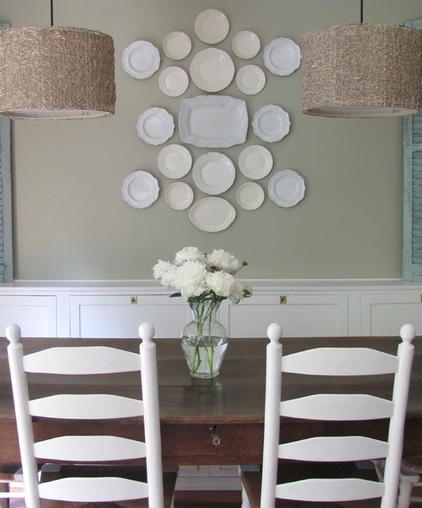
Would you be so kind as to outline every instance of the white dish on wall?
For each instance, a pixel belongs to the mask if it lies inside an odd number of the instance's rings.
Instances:
[[[261,68],[255,65],[246,65],[239,69],[236,76],[236,84],[240,91],[247,95],[254,95],[260,92],[264,88],[266,81],[265,73]]]
[[[162,108],[153,107],[148,109],[138,117],[137,124],[137,128],[138,136],[148,144],[157,145],[161,144],[168,140],[173,135],[175,126],[172,115]]]
[[[215,44],[220,42],[225,39],[229,31],[230,25],[228,19],[224,13],[216,9],[208,9],[201,12],[196,18],[194,22],[194,31],[198,38],[203,42],[210,44]]]
[[[192,166],[192,156],[187,148],[179,144],[172,144],[164,147],[159,153],[157,159],[157,165],[161,173],[165,176],[171,179],[176,179],[181,178],[187,174],[188,174]]]
[[[235,71],[235,67],[232,59],[228,53],[220,49],[214,48],[207,48],[197,53],[193,58],[190,65],[190,71],[191,77],[196,86],[202,90],[209,92],[215,92],[220,91],[227,87],[232,82]]]
[[[238,144],[245,143],[248,126],[248,115],[245,101],[240,99],[236,99],[229,96],[207,95],[201,95],[190,99],[185,99],[181,101],[178,120],[180,135],[182,142],[191,144],[198,147],[215,148],[226,148]]]
[[[254,114],[252,123],[253,131],[261,140],[268,142],[274,142],[279,141],[287,135],[290,129],[290,118],[288,114],[284,109],[277,105],[266,105],[261,108]]]
[[[181,60],[187,57],[191,53],[192,43],[190,37],[186,33],[179,31],[173,31],[166,35],[163,41],[163,49],[165,54],[170,58],[174,60]]]
[[[284,37],[274,39],[265,46],[263,56],[265,65],[274,75],[285,76],[290,74],[300,67],[301,57],[301,51],[299,46],[291,39]]]
[[[193,167],[193,179],[196,186],[202,191],[208,194],[215,195],[221,194],[227,190],[233,185],[235,178],[235,168],[229,157],[221,153],[215,152],[211,152],[201,156],[195,163]]]
[[[157,200],[159,193],[159,187],[157,179],[148,172],[140,170],[133,172],[124,179],[122,185],[121,190],[124,200],[131,206],[137,208],[145,208],[150,206]]]
[[[262,187],[258,184],[254,182],[247,182],[239,186],[236,194],[236,198],[239,205],[242,208],[249,211],[258,209],[263,203],[265,198],[265,193]]]
[[[177,66],[171,66],[166,68],[160,73],[159,80],[159,87],[162,92],[166,95],[172,97],[177,97],[183,94],[187,89],[189,85],[189,78],[186,72],[181,68]]]
[[[240,171],[248,178],[254,180],[258,180],[263,178],[271,172],[273,165],[273,158],[271,152],[265,147],[261,145],[249,145],[239,154],[238,163]]]
[[[141,40],[133,42],[123,51],[122,60],[123,69],[131,76],[138,79],[144,79],[153,75],[158,69],[160,65],[160,55],[158,49],[153,44],[148,41]]]
[[[165,200],[169,207],[175,210],[183,210],[188,208],[191,204],[193,200],[194,196],[193,190],[187,183],[183,182],[175,182],[168,186],[165,193]]]
[[[206,197],[196,202],[189,211],[189,220],[199,229],[208,232],[218,232],[227,229],[235,219],[236,215],[236,209],[226,200],[219,197]]]
[[[261,47],[261,43],[259,38],[256,33],[248,30],[244,30],[239,32],[233,37],[232,42],[232,49],[236,56],[243,59],[248,59],[252,58],[258,54]]]
[[[287,169],[278,171],[271,177],[268,183],[268,194],[270,199],[276,204],[281,207],[290,207],[294,206],[304,198],[306,186],[303,178],[295,171]]]

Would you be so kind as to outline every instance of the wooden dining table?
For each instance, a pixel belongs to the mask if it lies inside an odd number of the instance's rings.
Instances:
[[[218,377],[211,379],[195,379],[190,376],[178,339],[159,339],[155,339],[157,346],[163,461],[169,465],[257,464],[261,462],[263,436],[266,338],[246,339],[230,339],[228,350]],[[7,358],[7,339],[0,338],[0,462],[19,462],[19,453]],[[407,412],[404,453],[422,453],[422,337],[415,340],[415,353]],[[385,420],[362,424],[358,422],[325,422],[282,420],[280,433],[282,440],[300,438],[308,434],[340,434],[346,430],[363,431],[366,435],[385,438],[387,427]],[[42,439],[56,435],[66,427],[76,433],[104,434],[111,429],[121,435],[139,437],[141,426],[137,420],[94,423],[87,421],[77,423],[65,421],[34,422],[36,438]],[[368,346],[392,353],[396,352],[399,339],[388,337],[349,337],[311,338],[283,338],[284,354],[318,346]],[[56,345],[68,346],[102,344],[137,352],[139,339],[23,338],[25,354]],[[44,376],[31,374],[29,379],[31,395],[42,396],[57,390],[75,392],[89,391],[92,383],[85,377]],[[299,395],[309,390],[335,392],[338,382],[337,378],[297,378],[292,375],[284,378],[283,389],[287,397]],[[139,396],[139,375],[104,375],[99,382],[108,392]],[[385,397],[391,388],[391,377],[378,376],[375,382],[359,376],[348,381],[346,388],[352,392],[367,391]]]

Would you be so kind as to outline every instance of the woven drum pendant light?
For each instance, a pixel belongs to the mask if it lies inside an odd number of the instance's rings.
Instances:
[[[111,37],[101,32],[78,28],[50,26],[46,27],[23,27],[0,30],[0,116],[16,119],[68,119],[100,117],[114,114],[115,108],[114,45]]]
[[[375,25],[362,23],[354,25],[340,25],[309,31],[304,37],[302,60],[302,109],[305,114],[332,117],[365,117],[399,116],[414,114],[422,111],[422,30],[401,26],[377,24]]]

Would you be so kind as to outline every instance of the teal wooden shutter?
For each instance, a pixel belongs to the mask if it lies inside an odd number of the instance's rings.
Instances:
[[[10,120],[2,118],[0,121],[0,282],[8,282],[13,280],[13,256],[12,233],[12,213],[11,190],[11,174],[10,139]],[[0,24],[0,29],[6,28],[10,25],[4,24]]]

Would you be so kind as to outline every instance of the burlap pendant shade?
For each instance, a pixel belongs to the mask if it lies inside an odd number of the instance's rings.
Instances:
[[[400,116],[422,112],[422,30],[392,25],[372,25],[363,23],[355,25],[340,25],[314,30],[305,34],[302,49],[302,109],[305,114],[333,117],[361,117]]]
[[[111,37],[98,31],[77,28],[52,26],[50,27],[25,27],[0,30],[0,116],[16,119],[70,119],[108,116],[115,112],[114,45]]]

